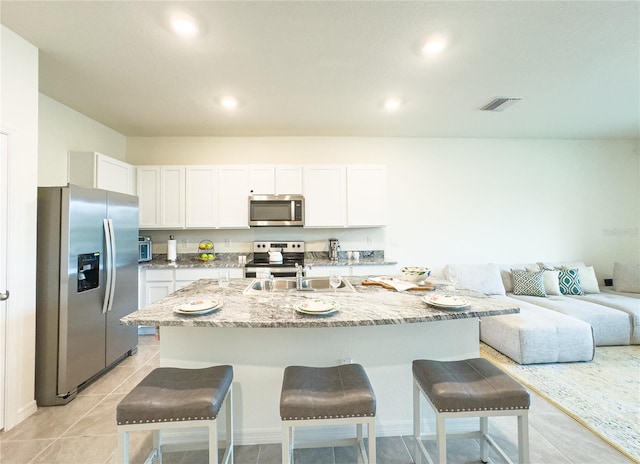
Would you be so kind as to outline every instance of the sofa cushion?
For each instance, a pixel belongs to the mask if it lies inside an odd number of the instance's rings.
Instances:
[[[447,264],[444,269],[444,277],[449,280],[454,273],[460,288],[471,289],[489,295],[504,295],[506,292],[503,284],[498,266],[494,264],[480,265]]]
[[[521,364],[589,361],[593,359],[595,347],[592,327],[588,323],[565,315],[555,311],[522,301],[517,301],[521,313],[481,318],[480,331],[481,340],[495,349]],[[509,296],[496,295],[490,297],[493,299],[513,301]]]
[[[589,294],[600,293],[600,291],[596,275],[593,266],[587,267],[577,267],[580,279],[580,282],[583,292]]]
[[[581,299],[565,296],[549,296],[543,298],[520,295],[510,295],[515,299],[527,302],[543,308],[547,308],[590,324],[593,328],[596,346],[621,345],[629,345],[631,338],[631,320],[629,314],[622,311]]]
[[[603,305],[627,313],[631,320],[631,344],[640,345],[640,298],[627,296],[619,294],[607,293],[601,293],[599,294],[586,294],[582,296],[574,296],[570,298],[579,299]]]
[[[539,268],[543,269],[560,270],[564,268],[573,268],[586,267],[586,264],[583,262],[571,262],[565,261],[567,262],[540,262],[536,263],[541,267]]]
[[[640,265],[634,265],[615,262],[613,270],[613,279],[614,289],[619,292],[640,293]]]
[[[580,276],[577,269],[564,269],[559,271],[559,282],[560,290],[563,295],[583,295],[584,293],[581,286]]]
[[[544,277],[544,271],[530,272],[517,269],[512,269],[511,273],[512,273],[513,286],[514,288],[513,293],[517,295],[527,295],[543,297],[546,296],[543,277]]]

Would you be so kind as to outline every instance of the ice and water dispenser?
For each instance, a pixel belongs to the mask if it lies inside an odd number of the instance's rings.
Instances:
[[[100,254],[99,252],[83,254],[78,255],[77,278],[77,292],[79,293],[99,287]]]

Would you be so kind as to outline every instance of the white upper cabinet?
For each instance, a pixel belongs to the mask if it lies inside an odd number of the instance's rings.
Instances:
[[[298,166],[278,165],[279,166],[267,165],[253,165],[249,167],[249,190],[250,194],[302,194],[302,167]]]
[[[140,228],[157,228],[160,224],[160,168],[151,166],[139,166],[137,169],[137,192],[139,199],[139,224]]]
[[[303,183],[302,166],[291,166],[283,165],[275,167],[275,194],[303,194]]]
[[[386,167],[382,165],[360,165],[356,166],[347,166],[347,226],[354,227],[382,226],[386,224],[387,198],[387,180]]]
[[[140,228],[185,228],[185,166],[139,166],[137,170],[140,224]]]
[[[248,166],[219,166],[219,222],[218,227],[223,228],[248,228],[248,209],[249,185],[249,170]]]
[[[134,195],[136,194],[136,184],[135,167],[117,159],[96,152],[70,151],[68,154],[68,182],[72,184],[84,187],[96,188],[123,193]]]
[[[252,194],[302,194],[305,198],[305,228],[377,227],[386,225],[387,197],[387,174],[385,165],[311,165],[307,166],[271,165],[193,165],[189,166],[137,166],[137,192],[140,199],[140,229],[221,228],[248,229],[248,197]]]
[[[305,201],[305,227],[345,227],[347,218],[346,211],[346,166],[338,166],[325,165],[321,166],[303,166],[303,189]]]
[[[219,189],[218,168],[214,166],[186,166],[186,228],[218,228],[219,198]]]
[[[273,166],[269,166],[251,165],[248,170],[249,179],[248,180],[248,188],[249,190],[248,195],[269,194],[274,194],[276,189],[275,174],[275,170]]]

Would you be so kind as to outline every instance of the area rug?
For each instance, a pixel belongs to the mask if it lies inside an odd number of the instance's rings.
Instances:
[[[499,365],[522,383],[585,426],[634,461],[640,463],[640,346],[597,347],[593,362],[562,363],[521,365],[486,345],[481,343],[481,355]]]

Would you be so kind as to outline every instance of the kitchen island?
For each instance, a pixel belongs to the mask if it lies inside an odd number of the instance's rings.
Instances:
[[[239,444],[280,442],[279,397],[284,367],[290,365],[328,366],[351,361],[361,363],[366,369],[377,397],[377,435],[382,436],[410,434],[412,429],[411,399],[412,395],[411,363],[413,359],[426,358],[450,360],[479,356],[479,317],[514,313],[520,311],[517,307],[479,295],[465,296],[470,305],[462,310],[436,309],[421,300],[428,292],[419,291],[395,292],[383,288],[361,285],[362,278],[348,278],[356,291],[352,292],[323,293],[290,291],[284,292],[244,292],[253,279],[232,279],[228,288],[221,288],[215,280],[199,280],[122,319],[123,324],[160,327],[160,362],[162,366],[185,367],[202,367],[215,364],[231,364],[234,368],[235,413],[235,436]],[[177,314],[175,308],[193,300],[221,299],[224,306],[208,314],[198,316]],[[335,301],[340,307],[336,312],[324,316],[299,314],[295,305],[310,299]],[[321,434],[325,438],[344,434],[344,429],[310,430],[307,435]]]

